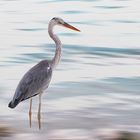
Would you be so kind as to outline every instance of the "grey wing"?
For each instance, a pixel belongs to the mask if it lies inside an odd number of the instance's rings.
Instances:
[[[46,61],[42,61],[39,63],[31,69],[24,75],[19,84],[16,90],[13,100],[17,100],[19,102],[34,96],[40,93],[41,92],[43,92],[48,86],[50,82],[52,75],[52,70],[49,64],[50,63],[44,62]]]

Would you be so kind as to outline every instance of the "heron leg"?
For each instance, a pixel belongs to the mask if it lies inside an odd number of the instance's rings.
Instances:
[[[41,128],[41,113],[40,115],[41,109],[41,95],[43,94],[39,94],[39,101],[38,114],[38,126],[40,130]]]
[[[31,112],[32,108],[32,99],[31,97],[30,101],[29,114],[29,124],[31,129],[32,121],[31,123],[32,114],[32,110]]]

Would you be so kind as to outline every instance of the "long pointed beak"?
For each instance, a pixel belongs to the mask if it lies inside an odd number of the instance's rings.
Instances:
[[[63,26],[64,26],[73,30],[81,32],[80,31],[80,30],[76,28],[65,22],[64,22]]]

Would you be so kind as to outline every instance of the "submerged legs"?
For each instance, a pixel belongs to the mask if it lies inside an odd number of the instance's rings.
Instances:
[[[41,113],[40,115],[41,107],[41,95],[43,94],[39,94],[39,101],[38,114],[38,126],[40,130],[41,128]]]
[[[32,121],[31,123],[32,114],[32,110],[31,112],[32,108],[32,99],[31,97],[30,101],[29,114],[29,124],[31,129]]]

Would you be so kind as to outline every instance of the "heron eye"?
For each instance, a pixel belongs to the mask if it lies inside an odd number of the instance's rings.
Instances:
[[[55,16],[53,19],[54,20],[56,20]]]

